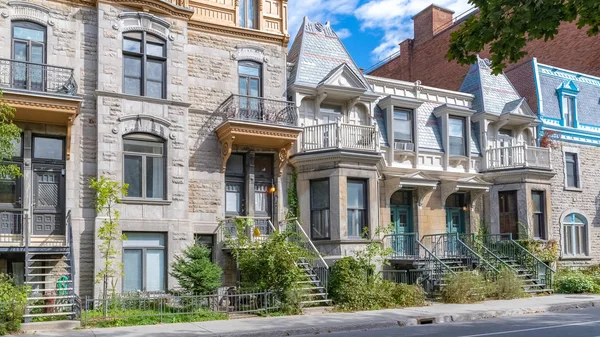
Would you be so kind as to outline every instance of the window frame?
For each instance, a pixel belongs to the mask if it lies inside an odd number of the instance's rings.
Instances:
[[[66,137],[57,135],[37,134],[32,134],[31,141],[31,156],[32,162],[55,163],[62,164],[66,162]],[[61,159],[40,158],[35,156],[36,138],[58,139],[62,141],[62,154]],[[23,152],[23,145],[22,150]]]
[[[568,258],[588,258],[590,253],[589,246],[590,242],[589,223],[588,218],[583,213],[576,211],[566,211],[561,217],[561,257]],[[582,242],[577,242],[576,232],[579,229],[580,238]],[[576,222],[575,219],[578,215],[579,219],[583,219],[581,223]],[[569,246],[573,253],[567,252],[567,246]],[[568,236],[569,244],[564,240]],[[581,239],[581,235],[585,236]]]
[[[393,137],[394,143],[399,142],[415,144],[414,120],[414,110],[395,107],[393,111]],[[410,139],[404,139],[396,138],[396,126],[398,121],[405,122],[409,124],[410,128]],[[396,112],[402,113],[406,113],[408,117],[408,120],[403,120],[396,117]]]
[[[167,87],[167,61],[168,57],[167,52],[167,41],[159,36],[158,35],[139,30],[136,30],[123,33],[122,38],[123,71],[122,80],[122,92],[125,94],[161,99],[166,99]],[[140,90],[139,94],[135,94],[126,92],[125,78],[129,77],[125,75],[125,60],[127,57],[134,58],[139,58],[141,61],[140,78]],[[147,83],[148,79],[147,74],[147,69],[149,61],[160,61],[162,64],[162,74],[161,85],[162,83],[161,97],[156,97],[147,95]],[[163,56],[149,55],[146,49],[146,45],[148,42],[148,36],[161,42],[162,42]],[[140,42],[140,51],[138,52],[126,51],[123,47],[126,40],[132,40]],[[134,34],[142,34],[140,39],[130,36]],[[155,41],[150,41],[150,43],[155,43]]]
[[[578,191],[582,190],[582,185],[580,172],[581,172],[580,168],[579,151],[575,149],[564,148],[564,185],[566,190],[573,190]],[[574,171],[573,177],[575,181],[573,187],[569,183],[569,169],[571,163]],[[569,160],[572,155],[573,161]]]
[[[127,234],[132,233],[141,234],[145,233],[152,234],[159,234],[163,236],[164,244],[161,246],[150,246],[130,247],[126,247],[125,240],[122,246],[122,253],[121,251],[123,266],[125,263],[124,259],[125,257],[125,250],[137,250],[142,252],[142,262],[141,266],[142,286],[141,292],[147,292],[147,279],[146,275],[147,269],[147,250],[162,250],[163,252],[164,265],[163,276],[163,289],[156,292],[165,292],[169,289],[168,284],[168,267],[169,269],[168,260],[168,234],[164,232],[142,232],[130,231],[128,232],[124,231],[123,233],[127,238]],[[122,279],[121,286],[122,292],[127,293],[132,291],[125,291],[125,279],[126,275],[124,275]]]
[[[353,178],[348,178],[346,183],[348,192],[348,187],[350,183],[358,183],[362,184],[363,188],[363,197],[364,203],[363,208],[352,208],[348,207],[349,198],[347,193],[346,197],[347,199],[346,203],[347,223],[347,228],[348,232],[347,237],[354,239],[364,239],[363,234],[364,236],[363,230],[366,226],[368,231],[370,230],[369,221],[369,214],[368,185],[369,179]],[[351,211],[355,212],[358,211],[363,211],[364,213],[363,218],[364,222],[359,226],[357,235],[351,235],[350,216]]]
[[[241,96],[248,97],[255,97],[259,98],[263,97],[263,64],[255,61],[249,60],[240,60],[237,67],[238,73],[238,90]],[[249,93],[250,83],[252,79],[258,80],[258,96],[242,95],[241,94],[240,78],[247,78],[246,88]],[[247,66],[258,69],[258,76],[250,75],[246,74],[242,74],[240,70],[241,66]]]
[[[156,135],[145,133],[131,133],[123,136],[122,139],[123,176],[122,180],[125,184],[126,173],[125,175],[126,167],[125,160],[126,156],[138,157],[142,157],[141,170],[141,196],[125,196],[124,200],[158,201],[167,200],[167,144],[166,140]],[[156,158],[163,158],[163,173],[162,177],[163,189],[163,196],[159,198],[153,198],[147,197],[147,157]],[[161,143],[163,148],[163,153],[159,155],[149,153],[128,151],[125,150],[125,143],[127,140],[131,140]]]
[[[567,94],[563,94],[562,99],[562,108],[563,126],[573,128],[577,128],[576,113],[576,96]]]
[[[258,1],[254,0],[240,0],[239,5],[238,3],[239,9],[238,13],[240,18],[239,23],[239,27],[256,30],[259,29],[258,24],[259,20],[258,19]],[[252,20],[248,21],[248,12],[249,4],[253,5],[252,6],[253,14]],[[253,26],[249,26],[249,22],[251,22]]]
[[[196,245],[201,245],[209,249],[210,253],[209,257],[211,262],[215,262],[215,248],[216,236],[213,234],[196,233],[195,235],[194,233],[194,241]],[[211,240],[211,245],[205,245],[199,240],[201,237],[210,238]]]
[[[238,156],[238,155],[242,157],[242,173],[235,173],[227,172],[227,169],[225,171],[225,186],[223,200],[225,201],[224,208],[224,212],[226,217],[230,217],[243,216],[246,214],[246,181],[247,169],[246,171],[247,156],[243,153],[232,153],[229,158],[230,159],[234,156]],[[240,211],[236,213],[227,210],[227,188],[228,184],[240,186],[239,197],[239,205]]]
[[[546,240],[546,201],[545,199],[546,195],[546,191],[540,190],[532,190],[531,193],[532,203],[533,207],[532,211],[533,219],[533,225],[537,227],[538,234],[536,237],[535,232],[536,234],[535,228],[533,228],[534,232],[534,238],[539,239]],[[534,199],[534,195],[539,195],[540,201],[539,206],[539,210],[536,209]]]
[[[467,140],[466,120],[464,117],[452,116],[448,116],[448,152],[449,156],[467,156]],[[450,131],[451,127],[452,120],[456,120],[461,122],[462,126],[462,135],[460,138],[462,141],[462,153],[458,154],[452,152],[452,138],[458,139],[459,137],[452,136]]]
[[[331,201],[330,178],[323,178],[319,179],[310,180],[309,192],[310,198],[310,230],[311,240],[317,241],[322,240],[331,240]],[[313,206],[313,185],[322,182],[327,182],[327,207],[321,207],[321,208]],[[313,230],[314,226],[313,221],[313,212],[318,212],[320,219],[323,219],[323,211],[327,211],[326,222],[327,220],[327,235],[320,237],[315,237],[314,235],[315,231]]]

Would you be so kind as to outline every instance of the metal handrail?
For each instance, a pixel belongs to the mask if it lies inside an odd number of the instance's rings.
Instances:
[[[496,268],[486,260],[480,255],[463,242],[458,234],[459,233],[455,233],[457,238],[457,241],[472,254],[476,256],[476,257],[480,263],[483,262],[487,267],[491,269],[496,276],[499,274],[499,270]]]
[[[0,86],[10,88],[22,90],[29,90],[39,92],[45,92],[71,95],[75,95],[78,89],[73,68],[52,65],[41,63],[17,60],[14,59],[0,58]]]
[[[289,126],[297,126],[298,115],[296,106],[294,102],[272,99],[261,97],[232,94],[215,109],[215,114],[224,116],[227,120],[237,120]]]
[[[294,221],[295,228],[299,228],[301,233],[303,237],[309,244],[313,251],[319,259],[322,264],[323,264],[325,268],[329,268],[328,264],[326,262],[323,258],[319,251],[317,249],[313,242],[312,242],[303,228],[299,223],[297,219],[298,218],[292,218],[287,220],[288,222],[290,221]],[[297,229],[296,232],[298,232]]]
[[[462,237],[470,237],[471,242],[479,248],[480,248],[485,251],[487,255],[489,255],[500,264],[504,266],[513,270],[514,270],[513,266],[512,266],[508,264],[483,244],[482,243],[477,241],[475,237],[475,234],[466,234]]]
[[[397,256],[406,257],[419,257],[419,252],[418,245],[413,244],[419,241],[419,236],[418,232],[414,232],[410,233],[400,233],[388,234],[384,235],[383,240],[384,244],[387,242],[385,238],[391,238],[392,246],[394,246],[394,239],[400,237],[405,237],[409,238],[412,236],[414,240],[412,240],[413,243],[408,245],[410,246],[404,251],[412,251],[412,254],[400,254],[396,251],[395,247],[391,247],[394,251],[393,257],[399,257]]]

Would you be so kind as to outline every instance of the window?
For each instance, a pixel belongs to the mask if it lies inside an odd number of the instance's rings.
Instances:
[[[572,188],[580,188],[579,173],[579,168],[578,157],[576,153],[565,153],[565,162],[566,170],[565,168],[566,178],[566,186]]]
[[[347,210],[348,232],[348,237],[358,238],[363,234],[363,230],[367,225],[367,213],[366,180],[360,180],[348,179],[347,186]]]
[[[37,159],[60,160],[64,160],[64,139],[58,138],[44,137],[38,136],[34,136],[33,141],[33,158]]]
[[[256,154],[254,160],[255,191],[254,205],[255,215],[260,216],[270,216],[272,207],[272,192],[270,192],[270,188],[273,184],[274,176],[273,177],[274,163],[274,157],[270,154]]]
[[[151,34],[144,32],[129,32],[123,34],[123,63],[124,74],[123,85],[123,92],[127,94],[160,98],[166,98],[166,75],[166,45],[165,41]]]
[[[239,0],[239,6],[240,26],[245,28],[256,29],[258,28],[257,21],[257,10],[258,6],[256,4],[256,0]]]
[[[310,182],[310,196],[311,218],[311,237],[313,240],[330,239],[330,208],[329,179],[323,180],[314,180]]]
[[[161,233],[152,233],[130,232],[125,234],[126,238],[123,242],[123,267],[124,271],[123,284],[123,292],[148,291],[163,291],[166,289],[165,284],[166,271],[165,256],[165,235]]]
[[[334,123],[336,123],[338,119],[342,120],[342,108],[340,105],[326,104],[321,104],[319,109],[323,119],[323,124]],[[329,131],[327,127],[325,130],[326,134]]]
[[[243,118],[255,120],[262,120],[263,118],[260,101],[257,97],[262,97],[261,88],[261,66],[259,63],[248,61],[243,61],[238,63],[239,81],[239,95],[248,97],[240,97],[240,109],[241,117]]]
[[[214,235],[210,234],[198,234],[195,236],[195,240],[197,245],[201,245],[205,247],[210,250],[209,257],[211,262],[214,262]]]
[[[125,136],[123,140],[124,154],[124,183],[129,184],[128,197],[132,198],[155,199],[165,199],[165,148],[164,140],[158,137],[147,134],[131,134]]]
[[[545,193],[542,191],[532,191],[533,213],[533,226],[534,224],[533,232],[535,238],[545,239]]]
[[[563,114],[564,126],[571,127],[576,127],[575,116],[576,107],[575,102],[575,96],[566,95],[564,96],[563,97]]]
[[[563,220],[563,255],[568,256],[578,256],[587,255],[587,220],[583,215],[576,213],[570,213]]]
[[[41,91],[45,90],[44,69],[43,64],[45,63],[46,53],[45,42],[46,44],[46,27],[32,22],[22,21],[16,21],[12,23],[12,54],[13,60],[22,62],[15,62],[12,71],[12,84],[14,88]]]
[[[449,145],[450,155],[455,155],[464,156],[466,152],[465,135],[465,126],[464,128],[465,120],[462,118],[451,117],[448,119],[449,127]]]
[[[225,177],[225,211],[227,216],[239,216],[245,214],[244,203],[245,205],[245,191],[244,187],[245,183],[245,159],[243,154],[231,154],[227,162]]]
[[[415,146],[411,145],[406,144],[414,144],[413,134],[412,115],[412,111],[408,110],[398,109],[394,109],[394,137],[395,149],[400,150],[413,150]]]

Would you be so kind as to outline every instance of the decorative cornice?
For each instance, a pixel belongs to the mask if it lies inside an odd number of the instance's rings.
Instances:
[[[102,2],[111,4],[110,3],[137,8],[145,10],[149,9],[159,13],[165,14],[180,19],[189,20],[194,13],[193,9],[186,8],[170,2],[166,0],[98,0],[98,3]]]
[[[274,43],[287,47],[287,43],[289,40],[289,36],[275,33],[270,33],[233,26],[225,26],[203,22],[195,21],[191,20],[188,24],[188,28],[194,30],[225,35],[242,39],[249,39],[261,41],[261,42]]]
[[[133,115],[128,115],[120,117],[118,121],[124,122],[122,121],[132,120],[143,119],[157,122],[164,125],[164,126],[169,127],[171,126],[171,122],[163,118],[145,114],[131,114]]]
[[[8,104],[12,106],[21,107],[28,107],[49,110],[63,111],[64,112],[74,114],[78,112],[80,104],[81,103],[77,101],[72,104],[58,104],[49,102],[45,102],[34,100],[27,99],[9,98],[5,96],[4,101]]]

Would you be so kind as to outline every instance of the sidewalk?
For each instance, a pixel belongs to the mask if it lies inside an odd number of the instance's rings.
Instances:
[[[488,318],[519,315],[600,306],[600,295],[554,295],[549,296],[503,301],[488,301],[476,304],[435,304],[425,307],[346,313],[327,313],[315,315],[308,315],[262,318],[251,318],[195,323],[186,323],[127,327],[123,328],[85,329],[71,331],[43,332],[18,336],[57,337],[106,337],[110,336],[129,337],[181,337],[204,336],[253,337],[273,337],[357,330],[361,330],[431,323],[475,320]]]

